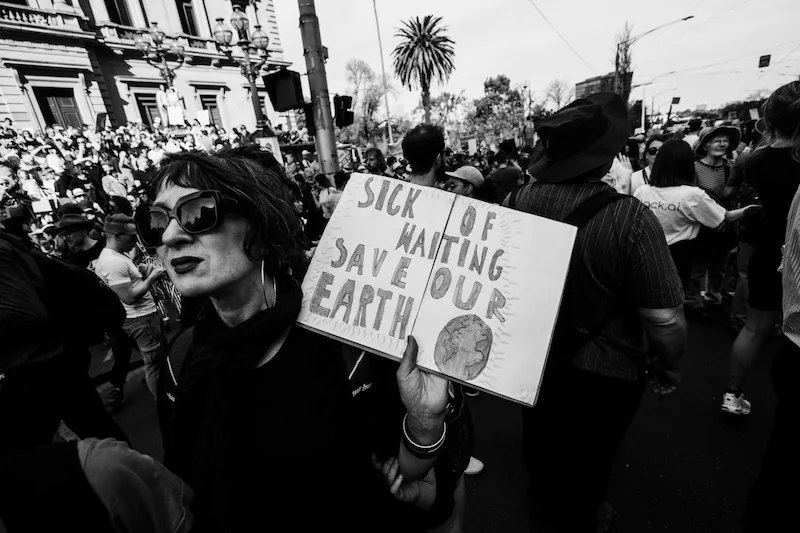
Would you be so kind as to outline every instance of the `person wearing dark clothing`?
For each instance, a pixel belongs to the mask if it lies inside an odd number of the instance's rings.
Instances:
[[[494,163],[499,166],[489,175],[487,179],[494,182],[498,191],[500,198],[499,202],[510,192],[523,184],[523,173],[518,167],[509,162],[507,154],[501,150],[494,157]]]
[[[0,337],[4,341],[0,364],[0,418],[3,422],[3,431],[0,435],[0,454],[11,450],[51,442],[61,420],[81,437],[110,437],[127,442],[127,437],[106,412],[98,395],[87,373],[85,365],[89,358],[88,350],[77,339],[81,332],[66,331],[56,309],[54,281],[43,274],[32,254],[38,253],[16,239],[0,231]],[[70,283],[70,279],[62,279],[59,283]],[[43,261],[58,261],[52,258]]]
[[[89,267],[91,263],[97,259],[105,246],[105,239],[92,239],[87,235],[93,226],[92,222],[82,215],[66,214],[55,225],[53,231],[58,235],[63,235],[69,247],[69,252],[64,259],[66,262],[85,269]]]
[[[0,457],[0,533],[48,532],[66,530],[87,533],[110,533],[118,530],[133,533],[188,533],[192,524],[192,516],[187,508],[192,496],[191,488],[155,460],[131,449],[127,444],[111,439],[83,439],[76,441],[55,443],[15,451]]]
[[[251,531],[273,526],[280,529],[379,531],[373,499],[388,490],[370,463],[369,448],[359,434],[353,401],[339,343],[294,325],[302,303],[301,287],[293,275],[304,263],[304,241],[289,189],[277,173],[264,167],[251,149],[220,151],[213,155],[178,153],[164,163],[154,181],[155,204],[136,209],[136,225],[144,245],[155,247],[179,293],[191,298],[208,297],[193,329],[181,333],[169,350],[159,384],[157,404],[164,442],[165,465],[189,484],[196,494],[192,507],[195,518],[194,531]],[[442,441],[448,397],[446,380],[417,370],[415,344],[411,342],[396,377],[407,419],[389,416],[391,425],[405,423],[410,439],[424,447]],[[393,448],[407,484],[418,484],[429,478],[435,454],[420,460],[394,439]],[[336,480],[337,489],[320,494],[308,491],[310,481],[320,474],[319,464],[325,465],[325,475]]]
[[[614,93],[599,93],[573,102],[537,126],[541,141],[532,154],[529,171],[536,181],[513,191],[503,203],[518,210],[577,225],[578,231],[563,298],[537,404],[523,410],[523,456],[528,472],[533,521],[538,531],[605,531],[611,510],[605,502],[607,481],[617,450],[639,407],[647,381],[648,358],[654,358],[649,375],[652,390],[663,394],[673,392],[681,379],[677,364],[685,346],[686,332],[682,310],[683,290],[657,218],[637,200],[617,193],[601,181],[628,138],[629,126],[624,102]]]
[[[765,117],[769,144],[753,152],[748,158],[742,170],[743,181],[755,190],[763,209],[763,226],[748,266],[749,299],[745,326],[738,334],[731,351],[727,389],[723,395],[722,410],[731,414],[746,415],[751,412],[751,405],[741,392],[741,383],[764,343],[771,333],[780,316],[783,291],[779,269],[781,263],[788,216],[791,204],[800,184],[800,158],[797,153],[797,147],[800,142],[800,115],[797,111],[797,104],[800,100],[800,82],[793,82],[774,91],[765,105]]]

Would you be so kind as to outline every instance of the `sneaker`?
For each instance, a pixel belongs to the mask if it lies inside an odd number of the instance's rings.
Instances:
[[[723,401],[721,407],[722,410],[731,414],[740,415],[746,415],[751,413],[751,403],[745,399],[743,394],[737,396],[733,393],[726,392],[723,397]]]
[[[112,387],[108,392],[104,400],[104,407],[109,410],[113,411],[119,408],[122,404],[124,400],[124,393],[120,388],[116,387]]]
[[[474,475],[478,474],[482,472],[484,468],[484,463],[474,457],[470,457],[469,463],[465,471],[465,475]]]

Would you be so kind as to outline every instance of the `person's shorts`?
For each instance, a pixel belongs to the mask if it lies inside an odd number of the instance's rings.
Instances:
[[[782,256],[780,247],[768,246],[759,246],[754,252],[750,260],[748,268],[748,276],[749,290],[748,305],[755,310],[766,311],[780,311],[782,307],[782,276],[778,269],[780,265]]]

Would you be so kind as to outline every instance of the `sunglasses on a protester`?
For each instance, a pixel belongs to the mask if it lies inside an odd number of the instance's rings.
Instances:
[[[653,147],[649,148],[648,148],[646,152],[649,155],[654,156],[658,154],[659,150],[659,148]]]
[[[237,211],[238,205],[235,201],[224,198],[216,191],[205,190],[190,194],[179,199],[171,210],[156,205],[142,205],[137,208],[135,215],[135,221],[141,241],[148,247],[155,247],[163,244],[162,237],[173,218],[177,221],[181,228],[189,234],[199,234],[207,232],[219,227],[224,222],[224,214]]]

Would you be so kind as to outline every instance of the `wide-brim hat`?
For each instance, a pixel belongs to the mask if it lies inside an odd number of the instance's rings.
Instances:
[[[706,154],[705,145],[707,140],[718,134],[726,134],[730,139],[730,144],[727,152],[730,153],[738,147],[741,137],[741,132],[737,127],[720,125],[722,126],[708,127],[700,131],[699,138],[694,149],[697,156],[705,156]]]
[[[608,163],[621,151],[629,138],[630,128],[626,107],[622,99],[614,93],[603,92],[595,94],[576,100],[558,111],[541,123],[537,129],[540,140],[532,153],[528,169],[531,176],[540,181],[554,183],[567,181]]]
[[[53,227],[52,233],[59,234],[68,230],[83,229],[89,230],[92,228],[92,224],[85,216],[76,214],[65,214]]]

